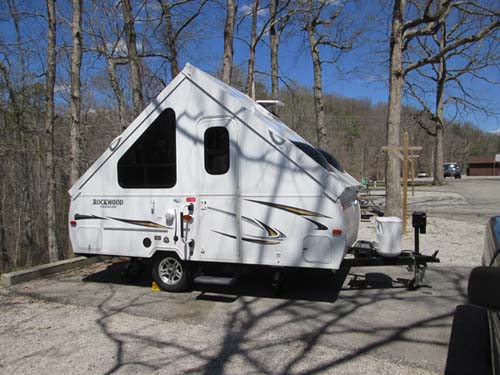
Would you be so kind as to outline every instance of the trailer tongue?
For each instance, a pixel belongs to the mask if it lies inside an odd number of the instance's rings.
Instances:
[[[423,285],[427,263],[437,263],[441,261],[437,257],[439,251],[435,251],[432,255],[425,255],[420,252],[420,248],[419,234],[426,234],[426,214],[423,212],[414,212],[412,216],[412,225],[414,229],[414,250],[403,250],[398,256],[392,257],[384,257],[377,252],[376,246],[373,242],[362,240],[356,242],[349,250],[341,264],[341,268],[360,267],[393,266],[407,266],[409,271],[414,273],[414,277],[409,282],[407,286],[409,290],[414,290]]]

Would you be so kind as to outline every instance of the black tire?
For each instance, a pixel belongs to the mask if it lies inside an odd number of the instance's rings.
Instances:
[[[162,290],[170,292],[184,292],[190,288],[192,280],[191,273],[186,262],[181,261],[177,255],[172,253],[160,253],[154,257],[152,269],[152,276],[154,280]]]

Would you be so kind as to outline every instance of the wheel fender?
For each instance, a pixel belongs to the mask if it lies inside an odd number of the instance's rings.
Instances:
[[[160,254],[166,255],[167,254],[175,254],[181,260],[185,260],[184,253],[180,251],[180,249],[175,248],[171,247],[173,248],[154,248],[150,254],[148,258],[152,258]]]

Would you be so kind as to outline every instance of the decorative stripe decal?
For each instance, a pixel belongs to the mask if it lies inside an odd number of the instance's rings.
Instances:
[[[236,239],[236,236],[234,235],[232,235],[218,231],[214,230],[211,230],[214,232],[227,237],[234,239]]]
[[[305,217],[303,218],[305,219],[316,225],[316,230],[327,230],[328,228],[324,225],[323,224],[309,218]]]
[[[136,220],[131,220],[118,218],[110,217],[109,218],[119,221],[134,225],[142,226],[147,227],[154,228],[171,229],[173,229],[166,226],[156,223],[150,221]]]
[[[74,220],[87,220],[91,219],[106,220],[111,219],[130,224],[140,226],[151,228],[169,229],[173,229],[173,228],[149,221],[141,220],[133,220],[111,217],[106,217],[108,218],[101,217],[94,215],[88,215],[74,214]]]
[[[280,243],[280,241],[273,241],[264,239],[256,238],[242,237],[242,241],[255,243],[258,244],[271,245],[275,245]],[[220,231],[212,230],[215,233],[234,239],[236,239],[236,236],[221,232]]]
[[[216,208],[212,207],[206,207],[210,210],[211,210],[221,213],[231,216],[236,217],[236,214],[231,212]]]
[[[74,220],[83,220],[94,219],[107,220],[106,218],[95,216],[97,215],[85,215],[75,214],[74,216]]]
[[[255,219],[263,228],[267,230],[269,236],[270,236],[274,239],[279,240],[281,241],[286,239],[287,237],[286,235],[277,229],[270,226],[257,219]]]
[[[310,216],[315,217],[332,218],[323,214],[303,209],[295,207],[280,204],[269,202],[260,201],[248,199],[244,200],[268,206],[282,210],[301,216]]]
[[[272,245],[278,244],[283,241],[288,237],[277,229],[270,226],[257,219],[253,219],[242,215],[241,219],[246,222],[254,226],[265,230],[270,237],[260,236],[243,235],[242,240],[243,241],[261,244]],[[231,212],[212,207],[208,207],[208,209],[224,214],[231,216],[236,217],[236,214]],[[236,239],[236,236],[214,230],[211,231],[231,238]]]
[[[145,228],[141,228],[117,227],[104,227],[103,230],[106,231],[128,231],[143,232],[160,233],[164,233],[167,232],[163,229],[158,229],[150,228],[152,229]]]
[[[257,243],[255,244],[271,245],[275,245],[281,243],[277,241],[262,240],[258,239],[254,239],[243,237],[242,240],[248,242]]]

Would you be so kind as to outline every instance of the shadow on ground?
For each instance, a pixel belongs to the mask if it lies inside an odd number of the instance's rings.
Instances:
[[[122,277],[124,263],[115,263],[98,272],[75,274],[41,282],[17,293],[65,304],[96,307],[99,316],[95,322],[106,339],[107,350],[114,352],[106,363],[105,374],[136,372],[215,374],[248,373],[277,374],[304,374],[329,373],[348,368],[351,373],[368,372],[387,372],[394,363],[413,368],[443,373],[454,307],[465,300],[465,285],[469,268],[437,267],[427,270],[431,287],[412,292],[405,290],[404,268],[359,269],[343,270],[334,274],[327,271],[305,270],[288,274],[284,288],[277,296],[272,288],[273,270],[253,270],[243,275],[235,286],[223,288],[195,286],[193,292],[176,294],[151,291],[150,267],[146,266],[132,280]],[[359,367],[364,363],[378,364],[382,367]]]
[[[296,269],[284,271],[284,279],[283,286],[279,288],[273,287],[273,279],[275,272],[271,267],[250,267],[240,276],[235,284],[231,286],[217,286],[198,284],[194,284],[191,290],[200,293],[196,298],[200,300],[207,300],[226,303],[233,302],[241,296],[293,300],[301,300],[323,302],[335,302],[342,290],[387,289],[406,289],[410,279],[400,278],[394,279],[388,275],[380,272],[363,273],[350,273],[350,268],[343,268],[334,273],[328,270],[306,269]],[[126,272],[127,262],[110,264],[106,269],[84,277],[83,282],[138,286],[137,287],[151,288],[152,283],[150,262],[145,262],[140,266],[134,265]],[[351,276],[351,280],[344,286],[347,276]]]

